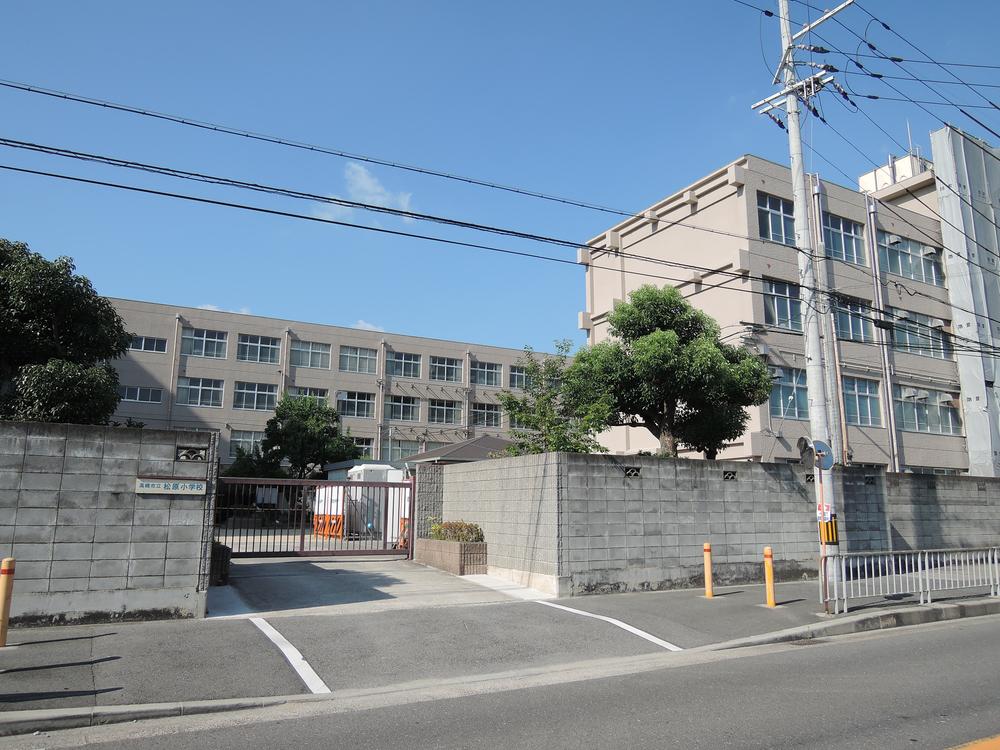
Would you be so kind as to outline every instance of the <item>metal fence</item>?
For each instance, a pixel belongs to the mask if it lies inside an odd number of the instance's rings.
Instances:
[[[826,555],[820,559],[820,599],[829,612],[831,603],[835,614],[848,611],[849,600],[869,599],[908,595],[919,595],[920,604],[931,603],[934,592],[974,589],[986,589],[991,596],[1000,596],[1000,547],[979,548],[847,553]]]
[[[364,482],[238,478],[226,477],[219,480],[214,523],[214,540],[230,548],[233,556],[400,554],[412,557],[414,482]]]

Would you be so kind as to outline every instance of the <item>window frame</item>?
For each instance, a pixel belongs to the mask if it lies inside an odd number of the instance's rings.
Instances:
[[[502,363],[473,360],[470,366],[470,384],[481,385],[491,387],[502,387],[503,379],[503,367]],[[480,380],[481,377],[485,379]]]
[[[330,370],[332,359],[332,345],[327,343],[297,339],[292,339],[289,346],[290,352],[289,365],[293,367]],[[318,358],[318,364],[314,364],[314,358]]]
[[[881,396],[881,385],[880,381],[861,377],[843,376],[844,416],[846,423],[852,426],[882,428]],[[865,405],[864,413],[867,417],[867,421],[862,421],[862,399]],[[858,387],[861,382],[865,384],[865,390],[859,390]],[[852,402],[854,407],[853,413],[856,421],[852,421]],[[870,388],[874,384],[874,391]]]
[[[462,383],[464,376],[464,364],[462,359],[435,355],[431,355],[429,363],[429,379],[442,382]],[[456,377],[452,378],[446,377],[437,377],[440,372],[448,373],[453,371]]]
[[[958,436],[964,435],[963,417],[960,407],[940,404],[940,397],[945,396],[954,401],[960,401],[960,395],[947,391],[918,388],[913,388],[918,391],[926,391],[928,395],[924,399],[903,395],[903,390],[910,387],[895,383],[893,387],[893,395],[897,426],[901,431],[935,435]],[[948,425],[948,430],[943,429],[946,421]],[[938,429],[933,429],[936,423]]]
[[[868,304],[860,300],[837,296],[834,300],[833,310],[836,336],[839,340],[863,343],[875,343],[874,325],[871,313],[873,312]]]
[[[277,385],[273,384],[244,381],[234,381],[232,409],[247,411],[273,411],[277,404]],[[247,405],[248,400],[253,403],[252,407]],[[261,406],[261,399],[263,399],[263,406]]]
[[[772,390],[769,399],[769,412],[771,416],[782,419],[803,420],[809,420],[809,408],[806,369],[783,367],[771,368],[773,374],[775,369],[780,369],[782,373],[781,379],[772,378]],[[787,406],[789,398],[793,396],[794,412]],[[776,406],[780,407],[776,413]],[[779,397],[775,399],[776,392]]]
[[[803,331],[802,310],[799,285],[795,283],[767,278],[763,278],[764,324],[777,329],[799,333]],[[780,306],[785,309],[785,324],[780,313]],[[778,287],[785,287],[785,292],[781,291]],[[774,319],[769,321],[769,316]]]
[[[339,371],[363,374],[377,374],[378,368],[378,349],[351,345],[340,345],[338,362]],[[362,361],[368,363],[369,369],[361,369]],[[345,368],[345,361],[349,366]],[[350,366],[353,361],[354,367]]]
[[[463,424],[462,419],[462,402],[457,400],[441,399],[428,399],[428,422],[435,424],[455,424],[459,425]],[[448,416],[453,416],[455,419],[447,419]],[[442,416],[446,418],[435,418]]]
[[[144,404],[163,404],[163,389],[158,387],[146,386],[119,385],[119,400],[122,402]],[[154,392],[158,395],[155,400],[151,398],[142,398],[143,391],[147,391],[149,396],[152,396]],[[134,397],[129,397],[128,392],[134,390]]]
[[[182,328],[181,351],[182,355],[212,359],[227,359],[228,349],[228,332],[212,329],[193,328],[186,326]],[[210,347],[215,353],[210,354],[206,353]],[[221,354],[218,352],[221,346]]]
[[[478,427],[501,428],[502,424],[502,410],[500,405],[484,402],[473,402],[471,409],[472,425]],[[495,421],[488,421],[486,417],[494,417]]]
[[[286,393],[289,398],[305,398],[314,400],[328,405],[329,389],[310,386],[292,386],[287,387]],[[301,391],[306,391],[306,393],[301,393]]]
[[[386,367],[388,374],[393,377],[419,379],[422,371],[422,354],[392,350],[387,352]],[[413,372],[415,367],[415,375]]]
[[[757,199],[758,228],[761,239],[788,246],[795,247],[794,208],[793,201],[758,190]],[[774,219],[781,227],[780,239],[774,235]],[[767,226],[767,231],[765,231],[765,222]]]
[[[893,350],[898,352],[948,361],[954,360],[954,348],[951,335],[944,330],[944,325],[940,328],[929,325],[933,318],[924,314],[891,307],[886,307],[886,313],[891,322],[890,339]],[[901,336],[907,339],[907,343],[900,343]],[[899,318],[904,312],[906,318]],[[916,343],[908,343],[912,339]]]
[[[177,383],[177,405],[205,408],[223,408],[225,391],[225,381],[221,379],[203,378],[199,377],[179,376]],[[217,403],[203,403],[202,393],[218,393]],[[197,403],[192,403],[189,398],[192,391],[196,392],[199,398]],[[182,402],[181,397],[182,388],[186,393],[189,399]],[[197,381],[197,385],[192,384],[192,381]],[[213,384],[206,387],[205,383]],[[187,381],[183,385],[182,381]]]
[[[265,435],[264,431],[233,429],[230,434],[229,441],[229,458],[237,458],[236,447],[242,447],[247,454],[251,455],[255,452],[254,448],[259,450]],[[238,434],[249,435],[253,437],[247,438],[237,437]],[[243,446],[249,442],[249,449]]]
[[[878,229],[876,245],[879,255],[880,271],[942,288],[947,288],[944,265],[943,250],[932,245],[925,245],[915,240],[900,236],[900,244],[889,246],[888,239],[893,233]],[[924,254],[928,248],[932,253]],[[897,266],[893,269],[893,260]],[[913,269],[919,268],[919,273]]]
[[[338,414],[342,417],[358,419],[375,419],[375,393],[358,391],[338,391],[336,401]],[[353,413],[348,413],[341,404],[353,404]],[[369,412],[364,414],[358,414],[360,405],[365,405],[364,411]],[[371,398],[361,398],[362,396]]]
[[[167,339],[158,337],[133,334],[129,347],[129,351],[139,351],[157,353],[166,353],[168,344]],[[153,347],[147,347],[146,342],[153,342]],[[162,348],[156,346],[162,341]],[[140,342],[140,346],[135,345],[138,340]]]
[[[266,364],[278,364],[280,359],[281,338],[274,337],[257,334],[250,334],[238,333],[236,361]],[[266,350],[270,353],[270,358],[262,359],[261,354]],[[256,357],[249,356],[250,351],[256,351]],[[249,340],[256,339],[256,341]]]
[[[390,394],[385,397],[385,421],[412,422],[420,422],[420,400],[418,397],[395,394]],[[412,416],[403,416],[408,413]]]
[[[852,220],[823,210],[822,215],[822,222],[823,236],[826,256],[835,259],[851,264],[861,266],[867,266],[867,255],[864,239],[864,226]],[[848,252],[848,244],[852,246]],[[837,247],[839,239],[839,250]]]

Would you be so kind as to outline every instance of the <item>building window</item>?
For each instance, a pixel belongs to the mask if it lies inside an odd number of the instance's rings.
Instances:
[[[328,395],[328,390],[324,388],[290,386],[287,391],[288,398],[306,398],[314,400],[321,403],[326,404]]]
[[[374,418],[375,404],[375,393],[353,392],[347,392],[339,392],[337,395],[337,409],[340,415],[346,417],[363,418],[367,419]]]
[[[394,421],[419,421],[419,400],[417,397],[392,395],[387,397],[385,402],[386,412],[386,419]]]
[[[227,355],[227,333],[223,331],[189,328],[182,328],[182,354],[201,357],[225,359]]]
[[[765,324],[796,331],[802,331],[801,306],[799,295],[799,289],[797,285],[768,279],[764,279],[764,312]]]
[[[473,361],[471,365],[470,370],[470,379],[472,384],[476,384],[499,387],[502,385],[502,364],[494,363]]]
[[[863,303],[842,298],[838,298],[835,303],[835,320],[837,337],[841,339],[862,342],[874,342],[873,328],[870,308]]]
[[[808,395],[805,370],[792,368],[772,368],[775,374],[770,399],[770,413],[772,417],[801,420],[808,419]]]
[[[400,461],[421,452],[420,442],[415,440],[387,440],[382,443],[382,454],[383,460],[388,460],[393,462]]]
[[[279,362],[280,340],[272,337],[243,334],[238,334],[237,360],[252,362],[275,364]]]
[[[290,346],[290,365],[298,367],[324,369],[330,369],[330,358],[331,346],[323,343],[297,340],[292,340]]]
[[[511,366],[509,369],[509,387],[512,388],[524,389],[528,387],[530,383],[526,368],[519,366]]]
[[[826,256],[859,265],[866,265],[866,257],[863,240],[863,229],[862,224],[825,212],[822,215],[825,250]]]
[[[183,405],[213,407],[222,407],[224,384],[224,380],[216,379],[179,377],[177,389],[177,403]]]
[[[396,377],[419,378],[421,373],[421,355],[409,353],[390,351],[387,356],[387,367],[389,374]]]
[[[119,386],[119,396],[122,401],[144,403],[162,403],[162,389],[158,388],[134,386]]]
[[[429,400],[429,410],[428,421],[432,423],[461,424],[461,406],[458,401],[435,399]]]
[[[794,246],[795,240],[793,202],[758,191],[757,196],[759,228],[760,236],[765,239],[784,244]]]
[[[370,459],[373,458],[374,439],[370,437],[351,437],[352,440],[355,446],[361,449],[362,453],[360,458]]]
[[[430,379],[435,380],[453,382],[462,382],[462,360],[444,357],[430,356]]]
[[[277,396],[277,386],[272,384],[255,383],[235,381],[233,409],[259,410],[264,411],[275,409]]]
[[[953,348],[950,336],[943,330],[947,322],[921,314],[887,307],[887,316],[891,318],[891,336],[893,348],[901,352],[943,359],[953,359]]]
[[[340,346],[339,367],[341,371],[371,374],[377,373],[377,351],[373,349],[349,346]]]
[[[881,270],[908,278],[939,286],[944,286],[944,276],[942,264],[942,253],[940,249],[924,245],[913,240],[896,236],[880,230],[877,235],[877,241]]]
[[[843,387],[845,406],[845,415],[847,423],[852,425],[881,427],[881,417],[879,395],[879,381],[850,377],[843,377]]]
[[[167,345],[167,340],[163,338],[158,338],[146,336],[133,336],[129,348],[134,351],[165,352]]]
[[[473,403],[472,408],[472,415],[473,425],[485,427],[494,427],[499,428],[501,425],[501,410],[500,406],[496,404],[480,403]]]
[[[902,430],[909,431],[951,435],[962,435],[961,417],[958,406],[959,396],[946,392],[893,385],[894,404],[897,414],[897,423]]]
[[[262,442],[264,438],[264,432],[260,431],[237,430],[233,430],[230,435],[229,448],[229,456],[234,458],[237,457],[237,449],[242,449],[246,454],[251,455],[260,451]]]

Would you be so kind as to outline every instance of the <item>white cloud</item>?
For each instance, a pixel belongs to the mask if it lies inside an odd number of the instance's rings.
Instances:
[[[412,192],[393,192],[386,188],[365,166],[350,161],[345,167],[344,174],[346,198],[352,201],[407,211],[411,211]],[[353,213],[354,209],[334,204],[323,204],[314,211],[319,218],[341,219]],[[403,221],[409,223],[415,220],[405,217]],[[330,198],[340,198],[340,195],[334,194]]]
[[[249,307],[242,307],[237,310],[228,309],[212,304],[207,303],[196,306],[199,309],[211,311],[230,312],[245,314],[251,314],[251,311]]]
[[[381,332],[385,332],[384,328],[369,322],[362,319],[360,319],[350,326],[353,328],[368,331]]]

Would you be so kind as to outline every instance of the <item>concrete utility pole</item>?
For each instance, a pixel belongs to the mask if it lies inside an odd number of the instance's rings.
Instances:
[[[815,246],[809,224],[809,197],[804,168],[799,113],[800,99],[808,105],[809,99],[834,78],[829,73],[821,72],[801,80],[797,76],[794,58],[796,42],[816,27],[853,3],[848,0],[793,34],[791,30],[788,0],[778,0],[782,55],[773,83],[777,84],[783,78],[784,88],[780,91],[752,106],[775,121],[771,111],[780,108],[783,100],[786,115],[785,124],[788,135],[793,193],[795,241],[798,256],[808,399],[811,439],[831,445],[830,408],[823,354],[822,321],[817,307],[820,302],[815,292],[818,276],[815,270]],[[817,495],[817,519],[821,522],[830,521],[836,512],[836,489],[828,463],[817,458],[815,468]]]

